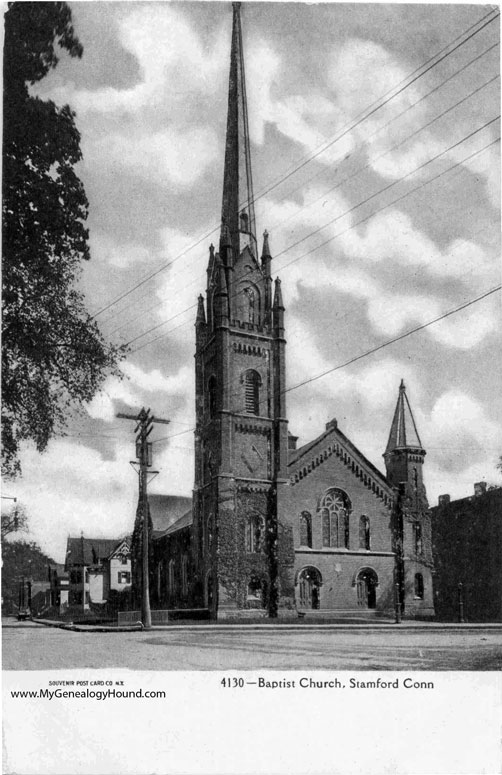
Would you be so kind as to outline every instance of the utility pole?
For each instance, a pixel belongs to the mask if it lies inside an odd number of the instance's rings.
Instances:
[[[169,424],[169,420],[158,418],[150,414],[150,409],[142,408],[137,416],[118,412],[117,417],[123,419],[135,420],[137,424],[135,429],[136,437],[136,455],[137,461],[130,461],[133,466],[139,461],[138,475],[139,479],[139,507],[142,523],[142,593],[141,616],[144,629],[151,630],[151,616],[149,586],[149,546],[148,501],[147,492],[148,474],[156,475],[158,471],[151,470],[152,462],[152,443],[148,442],[148,438],[153,429],[154,423]]]

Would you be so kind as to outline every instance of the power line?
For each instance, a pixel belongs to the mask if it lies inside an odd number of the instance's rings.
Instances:
[[[340,134],[312,154],[304,161],[277,182],[259,193],[255,200],[260,199],[320,155],[326,150],[365,120],[375,113],[445,59],[474,37],[499,16],[494,8],[477,22],[472,25],[463,33],[419,67],[414,70],[409,76],[401,81],[398,86],[413,76],[411,80],[392,94],[394,87],[369,106],[366,112],[356,114],[362,118],[355,120]],[[187,253],[199,245],[216,231],[221,224],[218,224],[189,247],[177,256],[121,294],[105,306],[92,315],[91,319],[96,318],[172,265]],[[460,41],[451,50],[445,51],[458,40]],[[392,95],[379,104],[373,106],[389,94]],[[427,67],[422,73],[418,73],[423,67]],[[497,14],[484,22],[493,13]],[[477,26],[483,22],[482,26]],[[437,61],[432,61],[438,57]]]
[[[474,89],[468,94],[437,116],[392,147],[356,170],[333,187],[327,190],[314,200],[303,206],[291,217],[272,225],[271,230],[286,222],[303,210],[309,208],[325,196],[373,165],[377,161],[398,148],[420,132],[427,128],[500,77],[498,74]],[[413,104],[400,113],[370,135],[371,137],[377,134],[394,121],[444,85],[448,81],[461,71],[457,71],[454,74],[433,89]],[[117,327],[108,333],[108,337],[130,325],[143,316],[144,312],[140,312],[137,316]],[[170,322],[185,312],[193,309],[198,305],[194,304],[153,328],[148,330],[150,332]],[[499,45],[498,42],[465,65],[463,69],[471,64]],[[154,305],[149,307],[149,311],[154,309],[162,304],[168,297],[165,297]],[[195,277],[188,286],[194,285],[200,281]],[[141,334],[127,343],[130,344],[143,336]]]
[[[293,386],[285,389],[284,393],[286,393],[311,383],[333,372],[345,367],[382,349],[413,334],[426,328],[478,302],[494,293],[502,289],[502,285],[498,285],[479,296],[429,321],[385,342],[380,345],[352,358],[317,375]]]
[[[285,394],[291,392],[316,381],[331,373],[346,367],[383,349],[414,334],[427,328],[442,320],[447,318],[477,303],[502,289],[502,285],[499,285],[468,301],[444,313],[425,323],[415,327],[398,336],[392,338],[377,346],[355,356],[342,363],[332,367],[320,373],[301,382],[286,388],[283,392]],[[195,427],[182,432],[158,439],[153,443],[164,441],[174,437],[195,431]],[[234,397],[238,393],[234,393],[229,397]]]
[[[388,190],[455,148],[481,131],[499,119],[499,115],[467,135],[463,138],[420,165],[405,175],[380,189],[363,200],[287,247],[275,255],[275,260],[308,239],[373,199],[378,195]],[[476,155],[479,151],[472,154],[441,173],[407,192],[396,199],[373,212],[365,218],[352,225],[345,230],[282,266],[281,271],[313,252],[347,231],[364,222],[378,213],[418,190]],[[166,324],[167,320],[147,330],[128,342],[127,346]],[[132,351],[137,352],[145,346],[158,340],[159,337]],[[197,305],[193,305],[182,312],[192,309]],[[236,298],[240,291],[231,298]]]

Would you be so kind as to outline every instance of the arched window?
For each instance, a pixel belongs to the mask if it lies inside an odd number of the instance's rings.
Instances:
[[[350,502],[346,494],[335,488],[331,488],[324,496],[320,504],[321,508],[323,546],[340,547],[349,548],[349,517],[351,509]]]
[[[303,511],[300,517],[300,546],[312,547],[312,527],[311,516],[309,512]]]
[[[247,370],[244,376],[245,398],[245,411],[250,414],[259,415],[259,391],[261,384],[261,379],[259,374],[254,370]]]
[[[250,579],[247,588],[247,603],[253,607],[259,607],[263,608],[266,607],[267,584],[265,580],[254,575]]]
[[[208,383],[208,409],[210,417],[214,417],[216,412],[216,380],[215,376],[210,376]]]
[[[235,299],[236,318],[241,322],[255,324],[259,323],[260,317],[260,293],[257,287],[249,282],[249,280],[244,280],[238,287]]]
[[[182,557],[181,568],[181,574],[182,594],[185,598],[188,594],[188,557],[185,553]]]
[[[413,523],[414,545],[414,550],[416,555],[421,555],[423,551],[422,528],[421,522]]]
[[[360,517],[359,528],[359,546],[361,549],[370,550],[370,522],[368,517],[364,515]]]
[[[174,594],[175,580],[175,563],[174,559],[170,559],[168,567],[168,586],[169,594],[172,595]]]
[[[249,553],[258,553],[263,551],[265,535],[265,521],[263,517],[258,515],[253,515],[248,518],[246,526],[246,551]]]
[[[424,586],[423,575],[418,572],[415,576],[415,598],[420,599],[424,599]]]
[[[206,524],[206,547],[210,550],[212,546],[213,536],[213,515],[211,514],[208,518]]]

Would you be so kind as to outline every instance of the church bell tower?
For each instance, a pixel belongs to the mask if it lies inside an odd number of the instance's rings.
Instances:
[[[284,307],[279,279],[272,281],[269,241],[265,231],[260,256],[256,235],[240,8],[240,4],[234,2],[220,239],[218,249],[210,245],[205,298],[199,295],[196,322],[196,412],[193,528],[200,596],[214,617],[223,618],[251,613],[275,616],[282,603],[277,574],[277,493],[286,479],[287,453],[287,426],[285,402],[285,362]]]

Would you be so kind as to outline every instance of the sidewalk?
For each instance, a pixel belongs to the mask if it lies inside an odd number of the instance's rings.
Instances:
[[[411,620],[406,620],[398,624],[390,620],[384,620],[360,623],[347,620],[325,623],[309,623],[304,620],[300,623],[281,623],[276,620],[269,623],[254,622],[250,623],[208,623],[203,621],[196,624],[191,623],[154,625],[150,631],[171,631],[196,632],[201,630],[213,632],[246,632],[253,631],[272,632],[339,631],[394,631],[398,630],[413,631],[427,629],[436,632],[440,631],[447,632],[478,631],[502,632],[502,623],[462,623],[427,622]],[[115,626],[108,625],[73,624],[53,620],[37,619],[30,622],[22,622],[2,623],[3,628],[32,627],[38,625],[57,628],[77,632],[124,633],[142,631],[144,627],[140,624]]]

